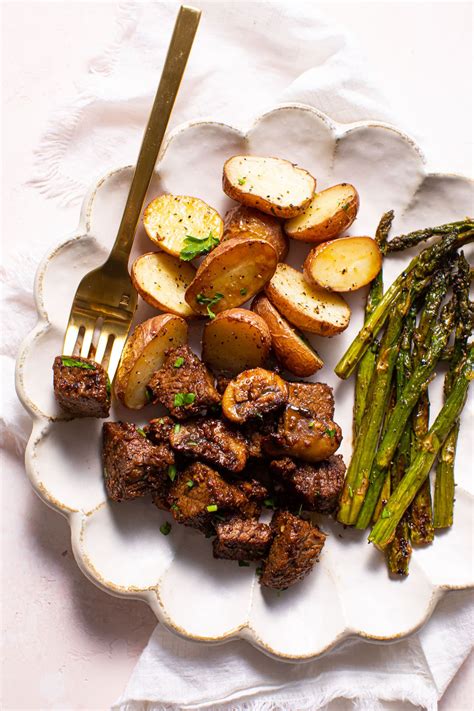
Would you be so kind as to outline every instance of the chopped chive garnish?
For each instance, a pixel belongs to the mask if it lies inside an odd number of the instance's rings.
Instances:
[[[193,393],[176,393],[174,397],[174,406],[181,406],[191,404],[195,401],[196,395]]]
[[[172,527],[170,523],[167,521],[161,525],[159,530],[160,530],[161,533],[166,536],[170,533]]]

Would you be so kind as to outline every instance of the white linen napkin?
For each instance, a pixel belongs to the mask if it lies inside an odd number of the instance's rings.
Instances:
[[[210,647],[176,638],[158,624],[121,697],[113,707],[116,711],[160,711],[164,709],[234,709],[268,711],[275,709],[391,709],[398,711],[412,704],[432,710],[471,649],[473,634],[471,595],[465,592],[446,596],[425,628],[408,640],[393,645],[376,645],[354,640],[317,661],[301,665],[273,661],[243,642]],[[395,115],[374,85],[357,49],[344,31],[325,22],[313,4],[293,2],[198,2],[204,15],[173,116],[172,126],[191,118],[208,118],[242,125],[280,101],[300,101],[314,106],[342,123],[371,118],[390,121],[404,128],[403,116]],[[117,38],[104,56],[93,59],[81,92],[64,107],[56,112],[38,150],[34,182],[46,195],[67,203],[78,203],[91,182],[110,168],[134,162],[179,3],[128,3],[118,6]],[[29,427],[19,407],[11,403],[2,414],[1,433],[10,437],[11,447],[24,444]],[[2,278],[9,303],[30,297],[4,273]],[[12,364],[7,351],[5,374]]]

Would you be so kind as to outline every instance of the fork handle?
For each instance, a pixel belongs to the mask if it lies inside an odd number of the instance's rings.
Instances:
[[[201,10],[188,6],[181,6],[179,11],[159,84],[143,139],[118,233],[108,261],[118,260],[127,262],[132,247],[137,226],[145,198],[153,173],[158,154],[160,150],[190,52],[200,19]]]

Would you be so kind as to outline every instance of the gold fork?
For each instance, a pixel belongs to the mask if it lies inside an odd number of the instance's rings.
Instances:
[[[83,357],[90,357],[105,367],[112,382],[119,362],[137,304],[137,293],[132,285],[128,271],[128,261],[142,207],[190,52],[200,19],[201,11],[190,6],[181,6],[179,11],[159,84],[143,139],[118,233],[108,259],[103,265],[85,275],[78,286],[73,302],[66,331],[63,348],[63,355],[79,354]]]

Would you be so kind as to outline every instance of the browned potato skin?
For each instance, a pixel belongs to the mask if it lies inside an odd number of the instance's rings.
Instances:
[[[223,191],[232,199],[242,204],[262,211],[270,215],[280,218],[289,219],[298,215],[311,203],[312,196],[299,205],[293,206],[282,207],[273,203],[258,195],[248,192],[237,186],[233,185],[226,175],[226,166],[233,156],[224,164],[222,184]],[[311,177],[314,183],[313,196],[316,189],[316,180],[310,175],[308,171],[304,171]]]
[[[173,314],[162,314],[151,318],[144,322],[139,324],[129,336],[122,354],[121,360],[114,381],[114,390],[115,394],[120,401],[127,406],[126,397],[130,376],[136,364],[151,341],[160,334],[165,335],[167,330],[172,331],[180,329],[187,339],[187,324],[185,320],[180,317]],[[175,345],[181,345],[177,341]]]
[[[323,362],[312,348],[304,342],[298,334],[280,314],[264,294],[258,294],[253,301],[251,307],[253,311],[263,318],[267,325],[271,334],[273,350],[278,362],[288,371],[300,377],[307,377],[313,374],[323,366]]]
[[[346,210],[338,209],[336,213],[329,217],[323,222],[303,230],[293,231],[284,225],[285,231],[290,238],[300,241],[312,243],[318,243],[327,241],[336,238],[340,235],[352,225],[357,216],[360,202],[357,190],[352,185],[355,193]],[[345,183],[340,185],[346,185]]]
[[[336,294],[337,297],[344,302],[346,310],[346,318],[340,325],[333,322],[315,318],[307,315],[303,310],[296,299],[294,294],[286,292],[283,294],[271,279],[265,286],[264,290],[266,295],[275,308],[284,315],[285,318],[296,327],[304,331],[322,336],[328,337],[336,335],[345,330],[349,324],[351,312],[349,307],[341,295]],[[285,263],[278,264],[284,269],[287,268],[299,274],[297,271]],[[316,285],[307,283],[308,288],[312,286],[316,289]],[[323,290],[329,294],[334,293],[327,290]]]
[[[256,294],[272,277],[278,263],[276,250],[264,239],[230,239],[217,246],[203,261],[197,270],[195,278],[186,291],[185,299],[192,309],[199,314],[207,316],[207,306],[197,302],[196,298],[199,293],[211,299],[217,293],[221,293],[225,296],[211,308],[216,314],[225,310],[237,307]],[[240,269],[240,273],[233,283],[226,286],[225,280],[232,281],[232,272]],[[244,275],[251,271],[250,279]],[[241,287],[245,287],[245,293],[241,293]],[[222,277],[225,282],[219,281]]]
[[[252,418],[272,411],[284,405],[288,400],[288,384],[274,372],[261,368],[254,368],[242,372],[228,384],[222,399],[222,411],[224,416],[232,422],[241,424]]]
[[[310,283],[314,283],[323,288],[333,291],[343,292],[343,293],[357,290],[370,283],[379,272],[382,266],[382,254],[376,242],[372,238],[366,237],[345,237],[337,240],[337,243],[331,242],[325,242],[318,245],[309,252],[304,262],[303,269],[305,276]],[[357,283],[348,284],[347,288],[336,287],[327,283],[320,283],[313,272],[313,266],[317,258],[324,253],[327,248],[331,248],[334,244],[339,248],[344,249],[348,244],[353,243],[358,240],[369,240],[373,243],[372,247],[377,255],[377,260],[373,266],[373,271],[369,272],[364,279],[359,277]]]
[[[284,433],[271,436],[264,441],[264,448],[267,454],[274,456],[286,455],[296,457],[304,461],[311,462],[323,461],[333,454],[339,447],[342,440],[342,433],[340,427],[335,422],[328,420],[311,419],[306,417],[297,410],[288,405],[283,416]]]
[[[258,210],[244,205],[239,205],[230,209],[226,214],[224,220],[224,228],[223,241],[236,238],[241,239],[258,238],[266,240],[275,248],[278,257],[278,261],[285,261],[289,248],[289,241],[285,234],[279,221],[273,215],[269,215]]]
[[[224,311],[207,323],[204,329],[202,343],[202,360],[216,371],[218,370],[223,373],[236,374],[242,370],[241,364],[236,362],[235,355],[236,349],[242,358],[242,343],[239,348],[239,331],[244,330],[251,334],[251,338],[253,342],[252,353],[245,359],[247,363],[246,367],[257,367],[264,364],[269,354],[272,342],[269,330],[264,320],[256,314],[246,309],[237,308]],[[228,335],[223,343],[217,343],[212,336],[213,331],[225,324],[228,329]],[[212,355],[219,351],[219,363]],[[226,353],[226,358],[222,359],[222,353]],[[228,340],[228,347],[225,346]]]

